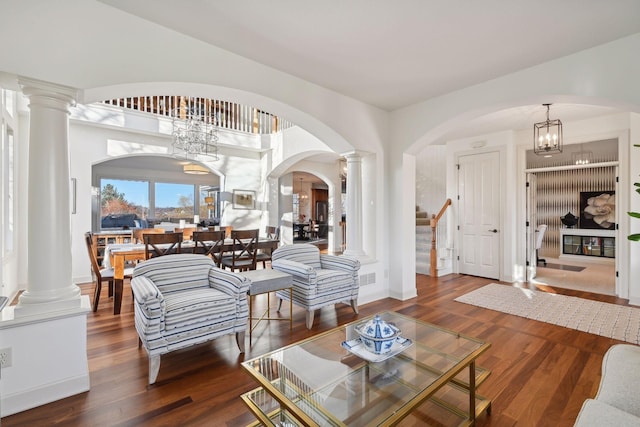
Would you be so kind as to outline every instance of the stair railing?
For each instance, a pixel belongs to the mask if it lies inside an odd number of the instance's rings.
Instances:
[[[437,233],[436,229],[439,221],[444,214],[446,210],[451,204],[451,199],[447,199],[441,209],[437,215],[433,214],[430,220],[430,226],[432,230],[432,237],[430,255],[430,273],[431,277],[437,277]]]

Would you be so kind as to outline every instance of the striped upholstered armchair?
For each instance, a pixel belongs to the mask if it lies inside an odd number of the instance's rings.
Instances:
[[[134,268],[131,286],[134,294],[135,324],[141,343],[147,351],[149,359],[149,384],[154,384],[159,371],[161,355],[179,349],[214,339],[224,335],[235,333],[239,350],[244,353],[244,340],[248,317],[247,293],[251,282],[246,278],[235,273],[217,268],[211,258],[198,254],[174,254],[150,259],[139,264]]]
[[[340,303],[350,304],[356,314],[358,313],[357,302],[359,287],[358,272],[360,268],[360,262],[355,258],[325,254],[321,254],[318,248],[311,244],[295,244],[283,246],[275,250],[272,255],[272,268],[293,275],[293,302],[307,310],[306,317],[306,326],[310,329],[313,324],[315,310],[325,306]],[[280,305],[283,299],[289,299],[289,291],[278,291],[277,295],[280,299]]]

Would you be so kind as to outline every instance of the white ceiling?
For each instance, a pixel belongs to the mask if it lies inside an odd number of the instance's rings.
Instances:
[[[232,2],[215,0],[100,0],[106,4],[287,73],[386,110],[393,110],[479,83],[635,33],[640,32],[640,0],[509,0],[395,0],[327,0],[320,2],[293,0],[236,0]]]

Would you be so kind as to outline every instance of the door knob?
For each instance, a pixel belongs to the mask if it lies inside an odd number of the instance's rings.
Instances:
[[[496,229],[491,229],[487,231],[494,233],[496,233],[499,231]]]

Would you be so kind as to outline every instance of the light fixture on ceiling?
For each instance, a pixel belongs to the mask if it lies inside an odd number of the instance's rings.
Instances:
[[[305,203],[308,198],[308,197],[307,193],[303,190],[303,179],[302,177],[298,179],[300,179],[300,183],[298,191],[296,193],[298,194],[298,198],[300,203]]]
[[[555,153],[562,153],[563,134],[561,121],[559,119],[551,120],[549,118],[549,108],[551,104],[542,104],[547,108],[545,121],[534,124],[534,154],[547,156]]]
[[[593,163],[593,153],[590,151],[585,151],[581,146],[580,152],[576,152],[572,153],[572,158],[576,166],[577,165],[586,165],[592,163]]]
[[[175,157],[189,160],[204,160],[215,161],[219,159],[218,154],[218,136],[217,121],[215,115],[204,113],[205,109],[200,109],[197,105],[189,108],[178,108],[172,111],[172,131],[173,143],[172,141],[173,154]]]
[[[187,174],[202,175],[208,174],[210,172],[207,168],[197,164],[192,163],[188,163],[184,165],[183,166],[183,172]]]

